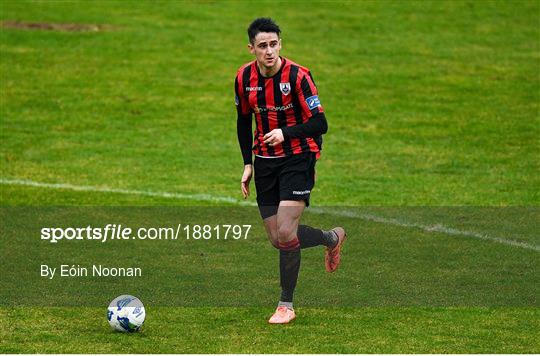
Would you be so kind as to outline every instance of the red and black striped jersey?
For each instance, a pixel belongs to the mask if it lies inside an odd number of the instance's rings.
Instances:
[[[316,86],[308,69],[281,56],[282,64],[280,70],[271,77],[262,77],[256,61],[245,64],[238,70],[235,82],[236,102],[238,113],[244,116],[251,116],[251,112],[255,114],[256,127],[254,133],[253,151],[255,155],[266,157],[275,157],[286,156],[308,152],[320,152],[322,141],[321,135],[317,137],[287,138],[282,143],[272,147],[264,143],[263,136],[274,129],[306,123],[311,118],[315,115],[324,111],[320,103]]]

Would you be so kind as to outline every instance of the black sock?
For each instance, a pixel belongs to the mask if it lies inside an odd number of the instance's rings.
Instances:
[[[280,249],[280,279],[282,291],[280,301],[285,302],[291,302],[292,304],[294,290],[296,286],[299,273],[301,256],[300,249],[298,245],[295,249],[285,250],[287,249]]]
[[[331,231],[325,231],[308,226],[304,225],[298,225],[297,235],[300,243],[300,248],[307,248],[322,245],[332,247],[337,243],[337,236]]]

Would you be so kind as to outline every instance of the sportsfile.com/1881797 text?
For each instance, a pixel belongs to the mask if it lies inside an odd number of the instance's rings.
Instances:
[[[85,227],[46,227],[42,228],[40,238],[51,243],[57,243],[62,240],[73,241],[89,240],[105,242],[112,240],[176,240],[180,239],[193,240],[224,240],[231,239],[236,240],[247,239],[252,225],[224,224],[209,225],[191,224],[179,224],[174,227],[141,227],[134,229],[118,224],[108,224],[103,227],[94,227],[89,225]]]

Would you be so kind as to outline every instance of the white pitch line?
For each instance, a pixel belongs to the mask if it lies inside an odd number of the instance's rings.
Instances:
[[[119,189],[104,187],[82,186],[60,183],[49,183],[37,182],[29,180],[11,179],[0,178],[0,184],[7,185],[17,185],[46,188],[55,189],[61,189],[77,191],[96,192],[146,196],[202,201],[228,203],[246,206],[256,206],[256,203],[237,199],[229,197],[223,197],[206,194],[192,194],[161,192],[139,190]],[[415,223],[411,223],[393,218],[387,218],[370,214],[358,214],[349,210],[330,210],[322,208],[310,208],[310,212],[321,214],[328,214],[336,216],[352,218],[357,218],[368,221],[403,227],[420,229],[426,232],[436,232],[454,236],[460,236],[469,237],[532,250],[540,252],[540,246],[505,238],[497,237],[493,237],[488,235],[470,231],[465,231],[447,227],[441,224],[431,225],[424,225]]]
[[[240,205],[251,205],[256,206],[256,203],[242,201],[229,197],[223,197],[206,194],[191,194],[177,193],[159,192],[139,190],[120,189],[104,187],[82,186],[60,183],[47,183],[16,179],[8,179],[0,178],[0,184],[7,185],[18,185],[36,187],[68,190],[90,192],[111,193],[131,195],[136,195],[156,197],[203,201],[229,203]]]
[[[540,252],[540,246],[505,238],[491,236],[476,232],[459,230],[454,228],[448,227],[441,224],[427,225],[406,222],[395,218],[387,218],[370,214],[360,214],[350,211],[326,211],[321,208],[313,208],[312,212],[318,213],[322,213],[340,216],[352,218],[359,218],[363,220],[402,227],[419,229],[429,233],[434,232],[446,234],[446,235],[470,237],[478,239],[490,241],[511,246],[528,249]]]

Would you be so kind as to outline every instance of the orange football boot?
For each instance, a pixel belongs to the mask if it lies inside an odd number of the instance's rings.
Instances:
[[[327,272],[334,272],[338,267],[340,263],[341,253],[342,246],[347,236],[345,230],[341,227],[337,227],[331,230],[338,236],[338,241],[336,245],[332,248],[326,247],[325,252],[325,264]]]
[[[285,306],[278,306],[275,312],[269,320],[268,322],[271,324],[286,324],[290,322],[295,319],[296,315],[293,309],[290,309]]]

